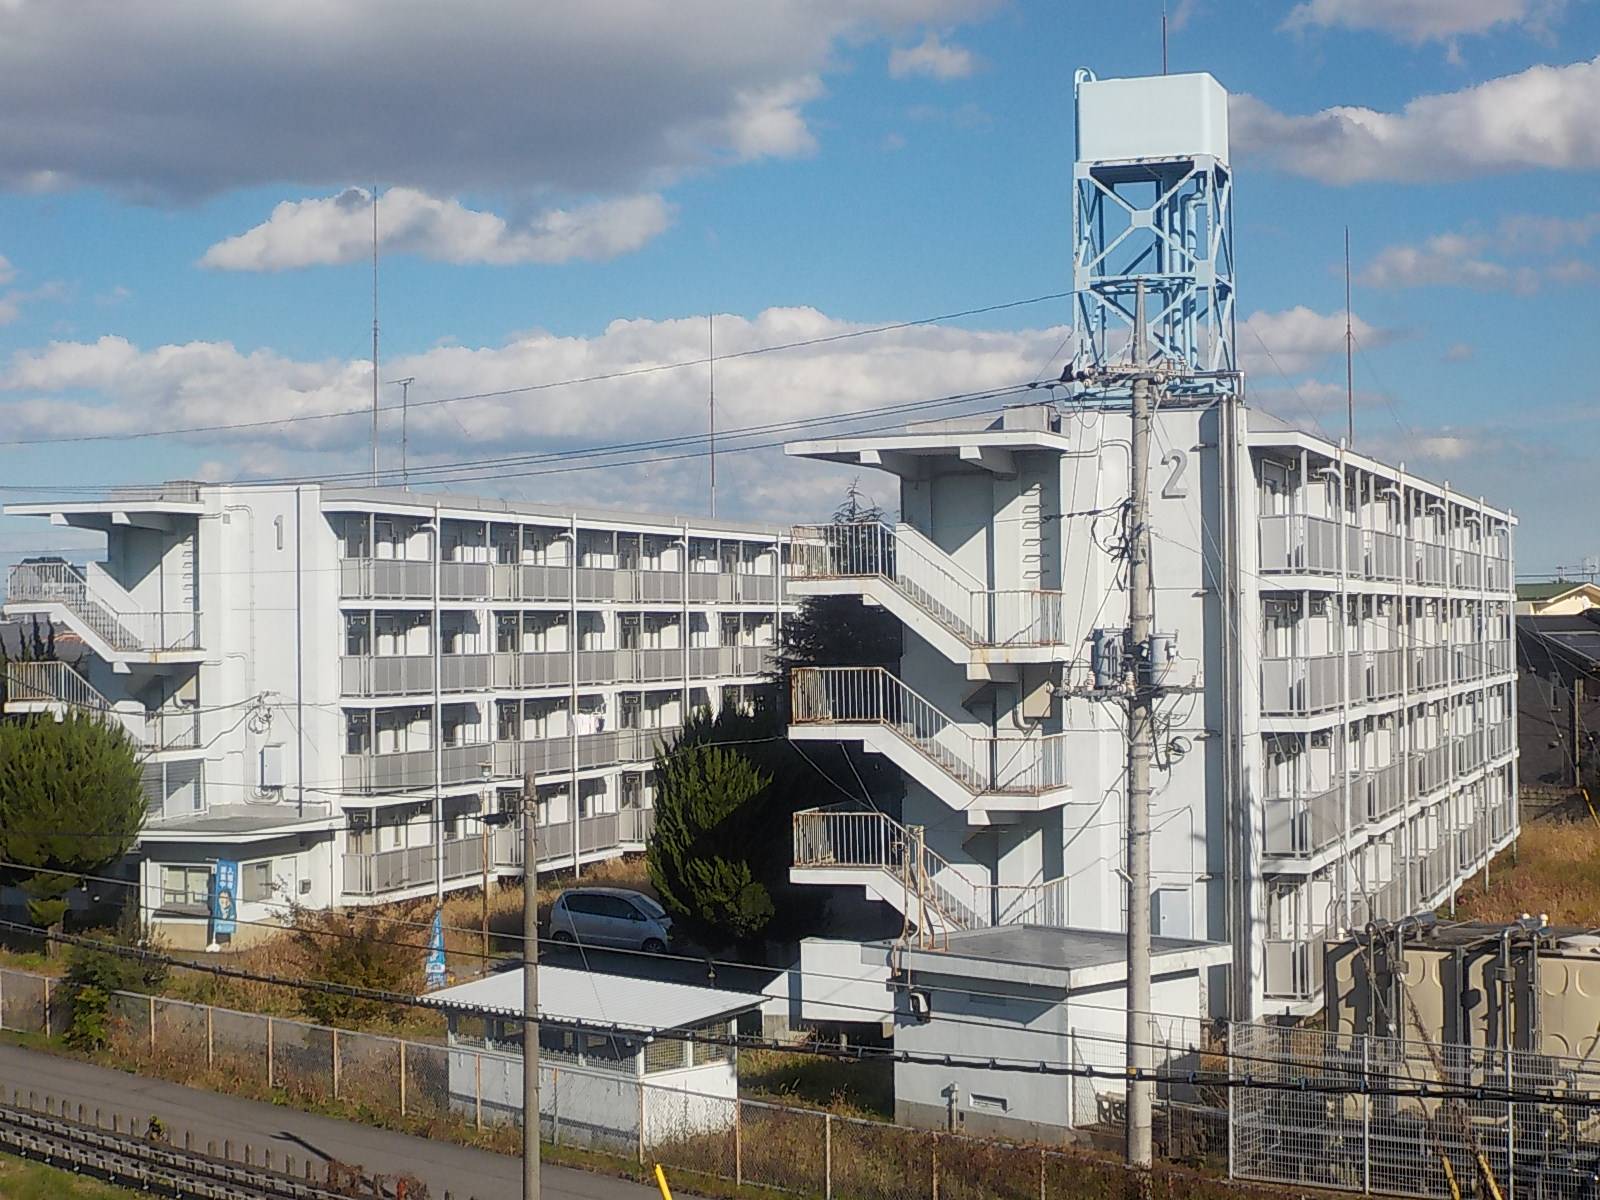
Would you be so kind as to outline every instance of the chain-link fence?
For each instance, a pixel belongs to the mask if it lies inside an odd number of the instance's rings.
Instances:
[[[1600,1063],[1517,1051],[1273,1026],[1235,1025],[1230,1047],[1233,1070],[1261,1084],[1235,1088],[1231,1105],[1232,1169],[1237,1177],[1342,1190],[1446,1198],[1456,1194],[1488,1194],[1490,1177],[1506,1200],[1587,1200],[1600,1194],[1600,1117],[1586,1101],[1600,1092]],[[1498,1096],[1549,1095],[1538,1103],[1475,1098],[1476,1089]]]

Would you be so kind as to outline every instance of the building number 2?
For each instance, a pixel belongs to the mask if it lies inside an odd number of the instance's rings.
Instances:
[[[1174,449],[1162,457],[1161,464],[1171,468],[1168,478],[1161,492],[1161,497],[1165,499],[1183,499],[1187,497],[1187,488],[1183,480],[1187,464],[1187,456],[1182,450]]]

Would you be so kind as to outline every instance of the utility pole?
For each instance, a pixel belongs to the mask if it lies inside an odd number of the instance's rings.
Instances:
[[[372,299],[373,315],[372,338],[372,411],[370,483],[375,487],[378,481],[379,399],[379,303],[378,280],[379,246],[378,211],[378,186],[375,182],[372,193]]]
[[[1133,349],[1131,460],[1129,528],[1129,634],[1132,681],[1128,712],[1128,812],[1127,821],[1129,892],[1127,935],[1127,970],[1126,1048],[1128,1075],[1126,1102],[1126,1159],[1130,1166],[1147,1170],[1152,1166],[1152,1103],[1150,1075],[1153,1057],[1149,1032],[1151,1004],[1150,813],[1153,742],[1153,669],[1150,650],[1152,629],[1148,478],[1151,429],[1151,373],[1145,370],[1146,356],[1143,283],[1137,289]]]
[[[523,1173],[522,1200],[540,1200],[540,1103],[538,1002],[537,795],[533,771],[524,773],[522,795],[524,890],[523,921]]]
[[[714,520],[716,516],[716,471],[715,370],[714,314],[708,314],[709,432],[709,517]]]
[[[1354,436],[1353,373],[1353,322],[1351,298],[1350,242],[1349,227],[1345,226],[1344,261],[1346,301],[1346,331],[1345,335],[1347,356],[1347,433],[1346,446],[1353,448]]]

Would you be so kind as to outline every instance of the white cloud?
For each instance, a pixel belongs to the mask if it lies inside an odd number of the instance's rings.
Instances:
[[[1333,185],[1370,181],[1431,182],[1537,169],[1582,170],[1600,168],[1600,58],[1563,66],[1540,65],[1454,92],[1420,96],[1395,113],[1344,105],[1306,116],[1283,115],[1250,95],[1234,96],[1229,117],[1235,149],[1289,172]]]
[[[995,9],[997,0],[676,0],[593,0],[571,4],[507,5],[497,0],[397,7],[382,0],[280,0],[267,4],[194,4],[176,0],[86,0],[70,9],[38,0],[22,0],[6,10],[0,59],[0,186],[37,191],[99,185],[136,198],[181,199],[247,186],[326,188],[367,179],[416,187],[434,194],[611,195],[657,190],[676,176],[717,162],[810,153],[816,142],[806,114],[824,72],[845,68],[859,47],[903,40],[922,28],[952,28]]]
[[[31,289],[12,289],[0,293],[0,326],[11,324],[20,318],[26,306],[38,301],[62,302],[69,298],[69,288],[61,281],[49,281]],[[10,270],[10,264],[0,259],[9,273],[4,275],[3,281],[15,278],[15,272]]]
[[[412,188],[396,188],[381,194],[378,217],[380,245],[388,252],[417,254],[437,261],[501,265],[607,259],[636,250],[667,228],[671,219],[669,207],[659,195],[651,194],[604,200],[569,209],[549,209],[514,227],[497,214],[469,209],[454,199],[440,199]],[[370,192],[350,188],[339,195],[279,203],[265,223],[211,246],[199,260],[203,266],[228,270],[268,271],[355,261],[371,254],[372,214]]]
[[[299,361],[269,350],[244,351],[227,343],[202,342],[145,348],[119,337],[58,343],[13,355],[0,372],[0,425],[9,437],[51,437],[76,428],[115,434],[351,410],[354,416],[139,443],[151,453],[192,455],[181,467],[216,475],[314,473],[360,468],[366,444],[370,367],[360,360]],[[1061,328],[998,332],[918,327],[769,354],[731,358],[742,350],[845,333],[863,328],[808,308],[774,308],[750,317],[723,315],[716,320],[719,457],[719,509],[785,517],[816,488],[828,493],[815,511],[827,511],[844,475],[808,463],[786,464],[774,448],[735,453],[734,429],[794,418],[824,418],[855,411],[1033,380],[1065,335]],[[702,432],[706,422],[706,374],[702,365],[664,370],[603,382],[442,404],[430,400],[699,359],[705,354],[705,318],[615,321],[590,338],[536,332],[493,347],[442,346],[389,361],[385,378],[414,377],[408,423],[412,464],[554,451]],[[515,490],[552,498],[594,497],[596,487],[617,502],[652,507],[695,502],[704,492],[705,460],[692,458],[607,471],[535,475],[508,480],[460,479],[456,490]],[[383,462],[397,459],[399,397],[386,388]],[[903,422],[910,413],[878,417],[847,428],[870,428]],[[804,430],[760,436],[755,442],[806,435]]]
[[[1430,41],[1446,41],[1464,35],[1482,34],[1503,25],[1515,25],[1541,31],[1565,8],[1565,0],[1304,0],[1291,10],[1282,27],[1299,32],[1312,27],[1378,32],[1415,44]]]
[[[1449,362],[1464,362],[1472,360],[1475,355],[1475,347],[1471,344],[1463,342],[1457,342],[1448,347],[1444,355],[1445,360]]]
[[[965,48],[944,42],[937,33],[929,31],[920,43],[907,47],[894,47],[889,54],[888,69],[891,77],[897,79],[920,76],[946,81],[968,77],[973,73],[975,62],[973,55]]]
[[[1442,286],[1462,287],[1484,291],[1507,290],[1529,296],[1549,283],[1570,285],[1589,282],[1596,273],[1589,264],[1572,258],[1542,262],[1558,250],[1584,247],[1600,229],[1600,214],[1571,218],[1519,214],[1502,218],[1495,236],[1474,228],[1434,235],[1417,244],[1402,244],[1385,247],[1358,275],[1360,281],[1369,286],[1390,289]],[[1516,254],[1515,262],[1506,262],[1494,256]]]
[[[1304,305],[1277,312],[1256,311],[1241,323],[1237,339],[1241,358],[1247,370],[1255,374],[1294,376],[1313,371],[1345,351],[1345,316],[1343,312],[1318,313]],[[1398,340],[1399,332],[1373,326],[1357,315],[1351,318],[1351,327],[1359,343],[1369,350]]]
[[[0,255],[0,285],[10,284],[16,277],[16,271],[13,265],[4,255]]]

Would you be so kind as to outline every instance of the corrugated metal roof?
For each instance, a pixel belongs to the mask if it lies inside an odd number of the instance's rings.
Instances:
[[[557,967],[539,968],[539,1015],[544,1018],[651,1032],[684,1029],[759,1007],[764,1002],[762,995]],[[523,974],[520,968],[428,993],[427,998],[489,1008],[521,1010]]]
[[[1586,584],[1580,581],[1556,580],[1552,581],[1539,581],[1516,584],[1516,599],[1527,601],[1539,601],[1553,599],[1584,588]]]

